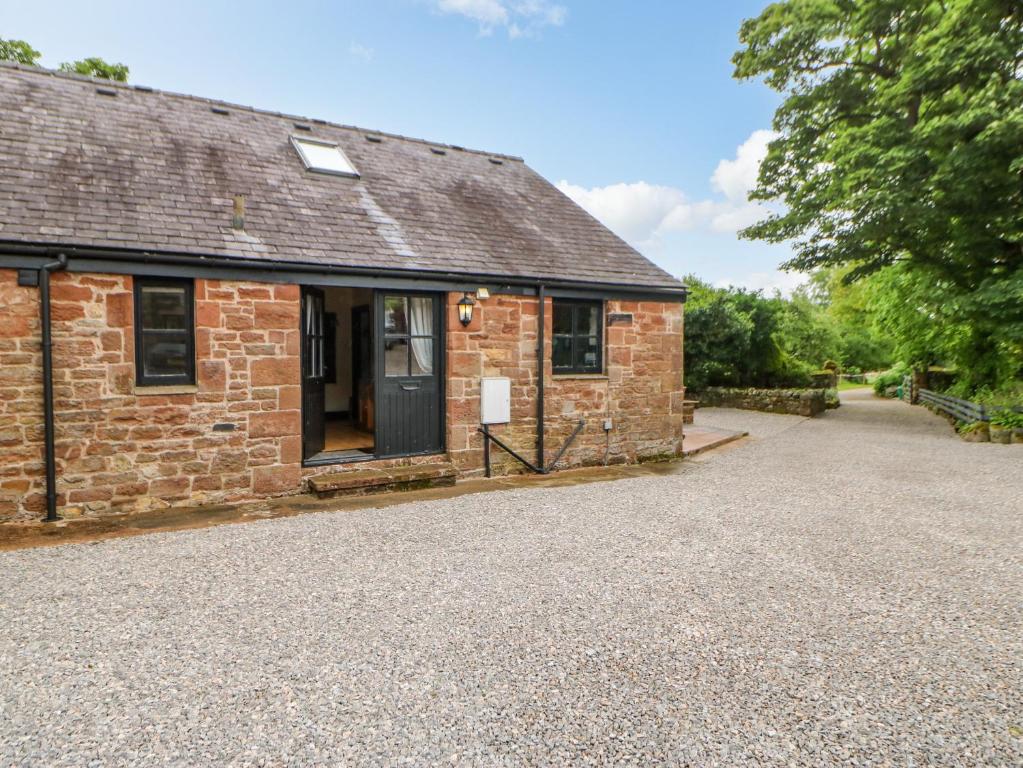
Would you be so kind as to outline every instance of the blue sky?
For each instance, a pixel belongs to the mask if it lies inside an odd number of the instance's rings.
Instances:
[[[520,156],[651,258],[674,274],[694,273],[713,282],[773,288],[792,286],[800,277],[776,272],[789,249],[739,240],[734,231],[763,213],[744,199],[763,151],[778,97],[761,84],[733,81],[730,61],[741,19],[757,14],[767,0],[730,0],[726,3],[571,0],[350,0],[346,2],[289,1],[63,2],[4,0],[0,15],[0,37],[24,39],[42,52],[44,66],[93,55],[130,65],[131,82]]]

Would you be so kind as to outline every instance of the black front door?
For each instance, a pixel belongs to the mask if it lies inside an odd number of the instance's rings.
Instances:
[[[320,289],[304,287],[302,294],[302,316],[301,320],[302,338],[302,411],[303,433],[303,457],[308,459],[323,451],[325,443],[325,362],[324,293]]]
[[[379,291],[376,296],[376,380],[377,392],[376,415],[376,451],[378,456],[385,457],[438,452],[443,450],[443,324],[442,301],[438,295]]]

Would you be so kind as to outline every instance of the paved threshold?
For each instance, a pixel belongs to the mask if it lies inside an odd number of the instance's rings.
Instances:
[[[705,426],[687,425],[684,431],[683,444],[683,458],[700,454],[748,436],[749,431],[734,431]]]

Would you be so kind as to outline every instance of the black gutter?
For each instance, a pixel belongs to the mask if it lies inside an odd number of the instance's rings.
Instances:
[[[55,428],[53,388],[51,316],[50,293],[50,276],[51,272],[67,269],[68,259],[66,253],[58,253],[56,261],[42,265],[39,270],[40,307],[42,331],[44,431],[46,492],[46,522],[58,521],[57,508],[55,450]]]
[[[539,307],[538,312],[538,349],[537,353],[538,361],[537,402],[537,432],[536,436],[537,452],[537,460],[536,464],[540,469],[540,473],[545,473],[545,453],[544,448],[545,426],[545,409],[544,405],[545,385],[545,362],[546,358],[545,351],[545,285],[541,283],[537,286]]]
[[[668,300],[684,301],[687,293],[686,286],[664,286],[602,282],[590,282],[552,278],[527,277],[496,274],[386,268],[351,267],[331,265],[317,265],[295,262],[215,256],[197,254],[75,246],[32,245],[20,242],[0,241],[0,255],[50,256],[63,253],[70,257],[117,260],[155,264],[216,267],[230,269],[250,269],[271,272],[288,272],[318,274],[335,274],[357,276],[451,281],[463,284],[479,281],[536,288],[543,282],[552,288],[591,290],[614,290],[618,292],[648,295],[661,294]]]

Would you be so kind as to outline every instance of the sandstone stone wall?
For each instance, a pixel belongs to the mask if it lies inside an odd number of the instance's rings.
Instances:
[[[195,280],[197,385],[189,390],[135,389],[132,279],[124,276],[56,273],[52,282],[52,301],[58,502],[64,516],[138,510],[153,507],[235,501],[297,490],[301,482],[298,286]],[[0,270],[0,454],[0,519],[38,517],[45,507],[42,449],[41,368],[38,289],[17,286],[14,270]],[[233,425],[232,431],[214,431],[214,424]]]
[[[551,363],[552,299],[546,302],[545,356],[545,462],[549,462],[582,418],[587,424],[558,466],[618,463],[678,455],[681,450],[684,391],[682,384],[682,305],[677,303],[606,301],[606,314],[632,315],[629,322],[605,326],[605,374],[554,376]],[[478,302],[471,325],[465,329],[458,323],[456,303],[463,295],[454,293],[448,297],[448,449],[451,460],[466,474],[480,474],[483,466],[483,441],[478,433],[480,377],[501,376],[511,378],[511,424],[492,426],[493,433],[530,461],[536,461],[536,425],[538,300],[534,297],[500,295]],[[495,472],[521,472],[521,465],[496,447],[492,454]],[[612,430],[606,434],[602,427],[604,419],[611,418]]]
[[[162,507],[222,503],[300,492],[307,477],[324,472],[434,462],[439,457],[420,457],[317,468],[301,467],[300,292],[297,285],[195,280],[196,386],[188,388],[137,388],[135,384],[132,277],[61,272],[52,277],[52,299],[58,500],[62,516],[97,515]],[[631,321],[606,327],[605,376],[553,376],[551,368],[551,299],[546,300],[546,461],[550,460],[581,418],[587,426],[558,466],[634,461],[679,454],[685,395],[682,386],[682,305],[673,303],[609,301],[607,311],[631,316]],[[493,431],[531,460],[535,461],[537,298],[496,295],[479,303],[468,330],[457,321],[458,294],[448,294],[446,407],[448,456],[465,475],[483,473],[482,438],[478,433],[480,376],[508,376],[512,381],[512,422]],[[44,512],[43,428],[38,288],[17,286],[15,270],[0,270],[0,520],[37,518]],[[522,469],[501,451],[494,451],[498,473]],[[609,435],[601,427],[606,417],[614,424]]]
[[[707,388],[700,393],[700,405],[708,407],[726,407],[814,417],[824,412],[826,408],[825,389],[747,389],[725,388]]]

